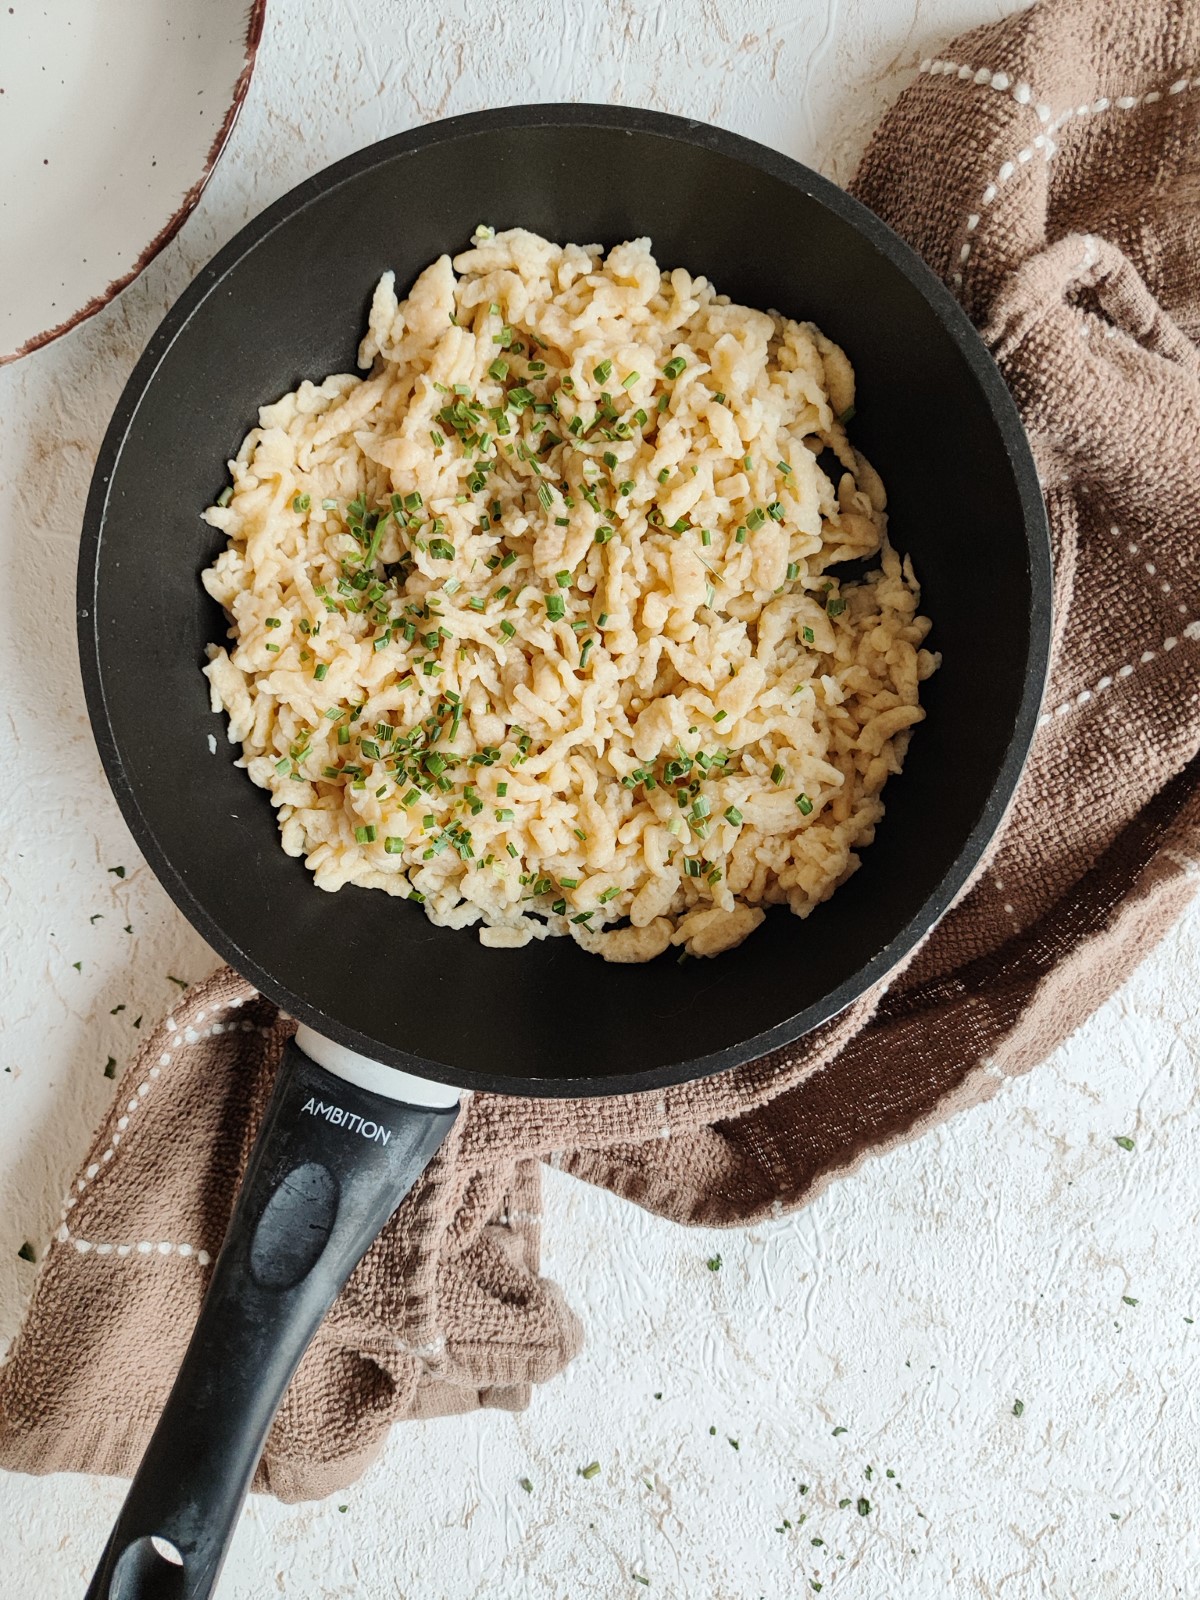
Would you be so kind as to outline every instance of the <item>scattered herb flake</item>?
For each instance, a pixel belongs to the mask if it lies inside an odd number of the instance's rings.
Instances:
[[[521,1477],[518,1481],[522,1490],[528,1494],[533,1492],[533,1482],[527,1477]]]
[[[866,1517],[871,1512],[871,1504],[868,1498],[860,1496],[857,1501],[857,1510],[860,1517]]]
[[[708,1259],[706,1264],[709,1271],[715,1273],[720,1271],[722,1267],[722,1258],[719,1253]]]
[[[108,872],[115,875],[120,879],[124,879],[126,875],[126,870],[124,866],[118,865],[107,869]]]
[[[18,1258],[31,1263],[35,1263],[37,1258],[33,1245],[26,1240],[21,1246],[17,1252]]]
[[[113,1056],[108,1055],[103,1071],[106,1079],[111,1079],[115,1078],[117,1065],[116,1060]]]
[[[181,979],[173,975],[167,974],[168,981],[176,985],[182,990],[186,990],[189,986],[187,981]]]
[[[1018,1398],[1014,1400],[1012,1411],[1013,1415],[1019,1417],[1023,1414],[1025,1407],[1023,1400]]]
[[[592,1460],[587,1466],[577,1469],[580,1476],[587,1480],[592,1479],[600,1474],[601,1468],[599,1461]]]
[[[1128,1151],[1135,1151],[1135,1143],[1133,1139],[1127,1136],[1116,1136],[1114,1142],[1122,1149]]]
[[[844,1426],[838,1425],[832,1431],[832,1436],[837,1437],[847,1432],[849,1430]]]

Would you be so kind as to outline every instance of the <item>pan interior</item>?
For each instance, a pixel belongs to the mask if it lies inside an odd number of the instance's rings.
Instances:
[[[578,107],[469,117],[374,147],[297,191],[238,237],[172,311],[132,379],[105,446],[89,506],[80,597],[85,680],[105,765],[137,838],[180,907],[223,954],[303,1021],[385,1060],[466,1085],[548,1093],[641,1087],[723,1067],[798,1034],[846,1004],[916,940],[960,886],[1008,801],[1035,715],[1048,635],[1048,564],[1037,484],[1010,400],[961,314],[887,231],[816,176],[747,142],[665,118]],[[200,673],[206,643],[224,637],[225,621],[197,579],[224,541],[198,515],[226,482],[225,463],[256,418],[256,407],[309,378],[350,369],[377,277],[393,267],[401,291],[434,256],[463,248],[477,223],[526,227],[565,243],[651,237],[659,263],[705,274],[734,299],[812,321],[847,350],[859,377],[854,439],[878,468],[889,493],[892,541],[913,559],[944,666],[922,691],[929,718],[916,731],[904,773],[886,788],[887,814],[858,874],[806,921],[777,908],[747,944],[714,960],[611,967],[559,938],[511,952],[483,950],[473,933],[434,928],[416,906],[353,887],[328,896],[281,850],[270,801],[238,770]]]

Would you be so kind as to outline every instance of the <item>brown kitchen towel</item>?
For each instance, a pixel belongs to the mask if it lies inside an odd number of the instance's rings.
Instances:
[[[1023,411],[1044,480],[1055,549],[1055,649],[1051,683],[1030,762],[997,850],[906,969],[811,1038],[741,1070],[663,1093],[575,1103],[472,1097],[434,1164],[358,1269],[300,1368],[271,1434],[257,1483],[288,1500],[320,1495],[351,1482],[375,1456],[392,1421],[489,1405],[517,1407],[579,1349],[580,1328],[555,1287],[538,1276],[539,1163],[544,1159],[678,1221],[736,1225],[801,1204],[865,1158],[994,1093],[1005,1077],[1037,1063],[1109,994],[1161,935],[1195,890],[1200,852],[1200,152],[1200,6],[1163,0],[1060,0],[962,37],[922,68],[878,131],[857,177],[856,192],[919,249],[980,325]],[[184,997],[130,1070],[77,1180],[0,1386],[0,1464],[29,1470],[130,1471],[159,1409],[188,1335],[289,1023],[226,971]]]

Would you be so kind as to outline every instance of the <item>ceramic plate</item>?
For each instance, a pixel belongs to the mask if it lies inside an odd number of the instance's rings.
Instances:
[[[0,0],[0,363],[14,359],[56,338],[97,311],[134,278],[177,231],[196,202],[230,132],[247,89],[261,32],[264,0],[52,0]]]

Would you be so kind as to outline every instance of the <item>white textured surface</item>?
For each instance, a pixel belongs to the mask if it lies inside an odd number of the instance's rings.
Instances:
[[[850,1600],[1196,1595],[1200,1581],[1200,1481],[1196,1469],[1200,1280],[1200,1098],[1197,1094],[1200,914],[1194,912],[1117,997],[1044,1068],[917,1145],[887,1156],[795,1218],[725,1236],[680,1231],[550,1171],[546,1179],[546,1263],[590,1328],[587,1352],[518,1419],[497,1413],[401,1429],[367,1481],[330,1503],[293,1509],[256,1499],[237,1532],[222,1596],[597,1600],[648,1593],[711,1600],[775,1600],[823,1591]],[[155,323],[197,268],[251,215],[321,163],[416,121],[522,98],[606,98],[693,113],[769,142],[844,181],[882,106],[955,31],[1000,13],[991,0],[861,0],[782,6],[771,0],[665,4],[512,1],[504,16],[466,1],[273,0],[259,69],[234,138],[196,214],[143,278],[86,328],[0,375],[0,675],[4,756],[0,1075],[0,1338],[14,1333],[35,1272],[15,1255],[25,1237],[44,1247],[67,1176],[111,1092],[103,1062],[129,1058],[139,1013],[150,1019],[214,962],[140,864],[104,785],[84,718],[70,625],[77,533],[90,466],[119,388]],[[0,1594],[34,1600],[80,1596],[123,1489],[112,1481],[0,1477]],[[587,1482],[575,1470],[595,1458],[603,1472]]]

